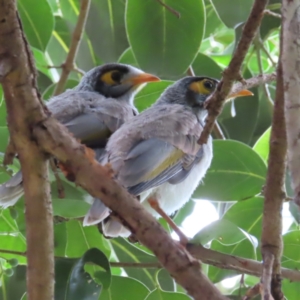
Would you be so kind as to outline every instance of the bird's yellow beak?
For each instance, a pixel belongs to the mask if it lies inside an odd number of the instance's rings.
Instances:
[[[156,82],[161,80],[158,77],[148,73],[143,73],[128,79],[127,82],[129,82],[134,86],[149,82]]]
[[[254,95],[251,91],[247,90],[242,90],[238,92],[234,92],[230,94],[229,95],[226,99],[226,102],[234,98],[248,96],[252,96]]]

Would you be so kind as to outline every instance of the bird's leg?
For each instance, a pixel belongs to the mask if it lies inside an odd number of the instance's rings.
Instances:
[[[148,201],[151,207],[163,218],[164,218],[169,225],[176,233],[179,236],[180,242],[183,246],[186,246],[188,244],[189,240],[186,236],[179,228],[169,216],[163,211],[158,202],[155,198],[149,198]]]

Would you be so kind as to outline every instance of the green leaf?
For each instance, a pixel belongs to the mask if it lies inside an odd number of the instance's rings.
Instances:
[[[212,241],[211,245],[211,249],[220,252],[232,255],[243,257],[245,258],[256,259],[256,253],[255,249],[249,239],[244,239],[244,240],[236,244],[230,246],[226,246],[222,244],[218,241],[216,240]],[[215,283],[220,281],[231,276],[239,274],[239,272],[231,270],[220,269],[213,266],[209,266],[208,275],[209,279]]]
[[[257,195],[261,190],[265,182],[266,170],[266,166],[260,156],[248,146],[239,142],[231,140],[215,140],[213,143],[213,150],[214,156],[210,167],[204,179],[204,183],[197,188],[193,196],[195,198],[223,201],[243,200]]]
[[[140,112],[148,108],[154,103],[155,103],[162,93],[167,87],[173,83],[172,81],[162,81],[158,82],[148,83],[147,86],[140,91],[135,98],[135,104],[137,108]]]
[[[206,15],[205,38],[209,37],[210,36],[215,33],[216,33],[216,31],[220,29],[220,27],[224,26],[217,14],[213,6],[209,0],[205,0],[204,2],[206,7]]]
[[[264,133],[257,141],[253,147],[254,150],[261,156],[263,160],[267,163],[269,155],[269,144],[270,140],[271,128],[268,128]]]
[[[23,299],[22,297],[26,291],[26,267],[24,266],[20,266],[20,265],[15,268],[14,267],[14,272],[12,276],[10,277],[4,276],[2,275],[0,279],[1,280],[0,295],[0,300],[16,300]]]
[[[241,97],[229,102],[226,104],[222,113],[218,120],[224,133],[227,139],[231,139],[238,140],[242,142],[252,146],[251,142],[252,142],[254,132],[257,126],[257,121],[259,112],[260,100],[260,96],[257,88],[253,88],[252,91],[254,94],[253,96]],[[250,72],[246,71],[244,74],[245,78],[248,78],[252,76]],[[237,115],[233,116],[232,117],[232,105]]]
[[[5,126],[0,126],[0,142],[1,140],[0,147],[0,152],[3,152],[4,153],[6,149],[9,139],[9,132],[7,127]]]
[[[230,28],[234,28],[239,24],[246,21],[248,17],[252,7],[254,1],[252,0],[231,0],[230,2],[222,0],[211,0],[211,1],[215,8],[218,15],[225,25]]]
[[[175,78],[182,75],[188,68],[196,56],[200,46],[204,30],[205,17],[203,1],[195,1],[191,0],[179,1],[165,0],[164,3],[180,13],[180,18],[178,18],[164,7],[158,1],[146,0],[142,1],[138,0],[127,0],[126,17],[127,32],[130,44],[138,63],[143,70],[157,74],[163,78]]]
[[[155,257],[144,251],[122,238],[112,239],[111,242],[118,261],[122,262],[126,262],[139,263],[137,262],[146,263],[151,263],[157,261]],[[128,268],[124,267],[124,269],[129,276],[138,280],[145,284],[149,289],[153,289],[156,285],[155,280],[155,276],[156,270],[148,268],[132,268],[128,267]]]
[[[38,5],[35,0],[18,0],[18,9],[26,36],[31,46],[44,51],[46,48],[50,38],[54,27],[54,20],[51,8],[47,0],[39,0]]]
[[[139,281],[129,277],[112,276],[112,281],[110,289],[106,290],[103,290],[100,296],[99,300],[138,300],[145,299],[149,292],[149,291],[146,286],[139,282]]]
[[[7,125],[6,118],[6,107],[4,99],[3,94],[2,86],[0,86],[0,126],[5,126]]]
[[[289,203],[289,210],[293,217],[295,221],[298,225],[300,222],[300,214],[299,207],[295,202],[291,201]]]
[[[167,270],[163,268],[164,269],[160,269],[157,273],[157,280],[161,289],[162,290],[166,291],[173,292],[176,290],[176,285],[173,279]]]
[[[51,183],[52,196],[53,210],[53,214],[59,216],[67,218],[71,218],[82,217],[86,214],[91,205],[84,201],[85,194],[79,189],[74,187],[70,184],[64,181],[62,183],[64,188],[65,198],[61,199],[58,194],[57,183],[55,182]]]
[[[124,17],[125,9],[125,1],[99,0],[92,0],[86,25],[86,32],[89,37],[96,55],[101,58],[104,62],[108,62],[117,61],[123,51],[129,47],[126,34]]]
[[[295,261],[300,262],[300,231],[298,230],[296,231],[292,231],[288,232],[284,235],[283,236],[284,247],[283,252],[283,256],[286,258],[288,258]]]
[[[202,229],[195,235],[191,241],[192,243],[204,245],[208,243],[212,240],[217,240],[221,243],[225,245],[230,245],[235,244],[245,239],[245,234],[233,223],[225,219],[221,219],[213,222]]]
[[[140,68],[134,56],[133,52],[131,48],[128,48],[123,52],[119,58],[118,62],[120,63],[127,64],[131,65],[135,67]]]
[[[186,295],[181,293],[169,292],[163,291],[159,289],[156,289],[152,291],[151,292],[145,299],[146,300],[155,300],[159,299],[166,300],[191,300],[189,299],[191,298]]]
[[[40,50],[33,47],[31,47],[31,49],[33,52],[34,57],[37,70],[39,71],[50,78],[52,82],[54,80],[53,76],[48,66],[51,65],[51,64],[46,57],[46,55],[41,51]]]
[[[204,54],[200,53],[198,53],[198,54],[192,65],[194,72],[196,76],[200,76],[204,75],[210,77],[218,79],[220,78],[222,74],[222,70],[220,66],[212,59],[208,56]]]
[[[57,256],[64,257],[66,252],[67,240],[67,234],[66,223],[64,222],[65,223],[55,224],[54,227],[54,250],[55,256]]]
[[[104,237],[98,232],[97,227],[93,226],[83,227],[80,221],[75,220],[71,220],[66,223],[67,233],[67,243],[65,256],[70,257],[80,257],[87,251],[92,248],[98,248],[108,256],[110,255],[110,251],[108,243]]]
[[[249,199],[236,203],[227,211],[223,217],[224,220],[230,221],[236,225],[250,234],[255,236],[259,241],[261,237],[262,223],[263,205],[264,201],[263,197],[256,197]],[[244,217],[247,216],[247,218]]]
[[[44,92],[42,96],[44,100],[47,100],[51,98],[53,94],[56,84],[57,83],[50,85]],[[74,87],[78,85],[78,81],[74,80],[68,80],[65,85],[65,90],[74,88]]]
[[[290,280],[284,279],[282,283],[282,290],[286,299],[291,300],[295,300],[299,299],[300,289],[300,287],[299,282],[291,282]]]
[[[55,300],[98,300],[100,293],[102,287],[93,281],[88,273],[84,269],[86,263],[92,263],[100,267],[104,270],[102,278],[103,280],[103,286],[107,288],[110,286],[111,276],[108,260],[102,252],[97,249],[89,249],[79,260],[62,258],[56,260],[55,269],[56,278],[55,279],[56,283],[55,288]]]

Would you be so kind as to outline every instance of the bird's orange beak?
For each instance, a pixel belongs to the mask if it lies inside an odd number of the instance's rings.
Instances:
[[[158,77],[148,73],[143,73],[129,79],[128,78],[128,82],[131,82],[133,86],[134,86],[149,82],[155,82],[160,81],[160,77],[159,79]]]
[[[226,101],[228,101],[234,98],[247,96],[251,96],[255,95],[250,91],[248,90],[240,90],[242,91],[232,93],[230,94],[229,95],[226,99]]]

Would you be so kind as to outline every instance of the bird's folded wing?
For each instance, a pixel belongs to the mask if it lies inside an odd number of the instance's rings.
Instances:
[[[178,181],[182,178],[184,179],[188,174],[192,168],[196,156],[184,152],[168,142],[155,138],[150,138],[152,139],[145,140],[139,143],[129,152],[118,177],[122,184],[125,185],[130,193],[137,195],[148,189],[158,186],[170,180],[179,173]]]
[[[74,137],[78,139],[83,143],[90,147],[105,147],[107,141],[111,134],[119,128],[129,116],[127,114],[132,113],[127,110],[123,110],[118,113],[115,113],[115,116],[111,114],[106,112],[104,108],[97,108],[79,115],[64,124],[74,136]],[[115,108],[118,110],[118,107]]]

